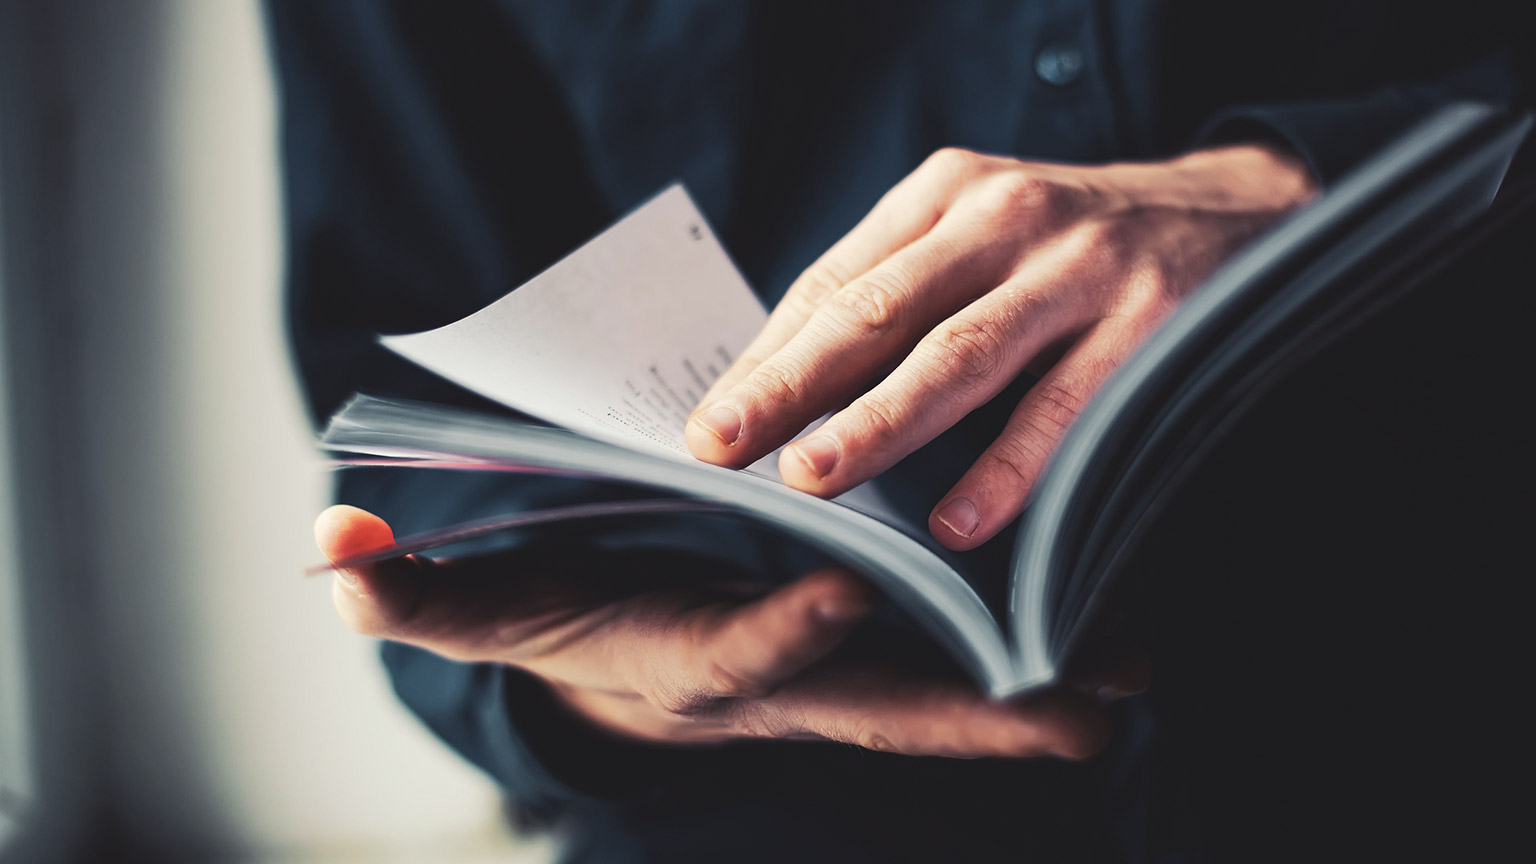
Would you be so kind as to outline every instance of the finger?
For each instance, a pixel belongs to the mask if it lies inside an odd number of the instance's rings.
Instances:
[[[926,329],[997,283],[1009,250],[955,224],[942,221],[939,227],[833,295],[786,345],[755,368],[687,427],[686,437],[693,454],[702,460],[734,467],[749,465],[861,390],[882,366],[907,353]],[[718,425],[715,420],[728,414],[727,422]]]
[[[1062,360],[1031,388],[1010,417],[1003,431],[931,513],[929,526],[934,538],[947,547],[960,550],[973,548],[995,535],[1020,514],[1023,504],[1050,457],[1093,394],[1097,392],[1119,364],[1139,343],[1144,330],[1152,324],[1117,316],[1100,322],[1063,356]]]
[[[826,299],[907,245],[925,235],[937,223],[962,182],[986,165],[986,158],[958,150],[940,150],[888,191],[859,223],[795,280],[774,310],[764,328],[731,367],[714,382],[698,405],[702,408],[709,407],[797,334]]]
[[[1070,690],[1053,690],[1022,701],[1003,703],[987,699],[967,684],[950,682],[913,684],[893,681],[887,675],[862,673],[855,669],[789,686],[771,697],[737,706],[734,721],[746,734],[788,737],[805,733],[878,751],[927,756],[963,757],[1027,757],[1053,755],[1074,759],[1085,758],[1102,749],[1108,738],[1108,725],[1096,701]]]
[[[344,621],[357,632],[376,637],[388,637],[398,629],[401,622],[411,617],[421,595],[422,583],[416,559],[399,558],[336,571],[332,593],[337,610]],[[394,534],[384,520],[363,510],[345,505],[335,505],[320,513],[314,527],[316,542],[325,556],[332,561],[394,547]]]
[[[826,569],[811,574],[752,603],[736,607],[703,622],[701,636],[694,651],[695,686],[709,699],[764,696],[834,649],[867,612],[875,597],[872,587],[854,575],[842,569]]]
[[[456,660],[517,662],[542,653],[583,626],[597,626],[580,620],[586,607],[574,607],[540,578],[513,578],[499,566],[437,564],[427,559],[408,556],[337,571],[332,594],[338,613],[351,628],[364,635],[411,644]],[[354,507],[339,505],[324,510],[315,524],[316,540],[330,561],[389,547],[394,543],[391,528],[377,516]]]
[[[926,334],[889,376],[780,455],[779,471],[787,485],[830,498],[874,477],[929,441],[1006,388],[1037,353],[1086,327],[1096,311],[1092,292],[1081,288],[1102,278],[1094,259],[1083,255],[1079,240],[1042,249],[1027,267]]]

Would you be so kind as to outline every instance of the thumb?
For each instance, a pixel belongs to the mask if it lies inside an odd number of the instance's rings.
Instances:
[[[421,596],[423,584],[418,561],[410,556],[335,570],[332,594],[338,614],[354,631],[376,637],[390,637],[411,617]],[[314,526],[316,541],[323,554],[332,562],[395,546],[394,534],[384,520],[364,510],[346,505],[335,505],[320,513]]]

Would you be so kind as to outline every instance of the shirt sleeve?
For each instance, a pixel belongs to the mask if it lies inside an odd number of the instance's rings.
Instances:
[[[1220,111],[1206,123],[1196,138],[1204,146],[1250,140],[1279,140],[1305,161],[1316,179],[1325,187],[1336,182],[1357,164],[1439,108],[1457,101],[1474,101],[1520,108],[1529,106],[1532,97],[1529,77],[1507,54],[1499,53],[1438,79],[1391,85],[1353,95],[1265,104],[1239,105]]]

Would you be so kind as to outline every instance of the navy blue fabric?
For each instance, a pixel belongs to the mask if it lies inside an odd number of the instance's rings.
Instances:
[[[500,297],[674,179],[685,182],[750,282],[771,305],[795,276],[933,150],[955,145],[1031,159],[1083,163],[1171,156],[1207,141],[1277,137],[1298,150],[1326,184],[1436,105],[1457,97],[1528,103],[1530,45],[1519,44],[1501,3],[1234,3],[1221,0],[714,2],[394,2],[270,0],[269,21],[280,92],[291,333],[310,411],[318,423],[355,390],[476,405],[476,399],[380,350],[373,336],[440,326]],[[384,658],[401,698],[443,739],[498,780],[528,813],[577,822],[572,856],[586,860],[1092,860],[1110,854],[1115,828],[1139,856],[1177,856],[1199,847],[1189,833],[1154,838],[1137,803],[1139,768],[1114,754],[1083,765],[911,759],[808,744],[758,744],[695,752],[614,741],[560,712],[537,681],[498,668],[458,664],[403,646],[385,645]],[[576,481],[362,470],[342,477],[337,499],[378,511],[403,533],[459,519],[621,492]],[[523,567],[572,544],[617,555],[641,548],[676,568],[683,550],[708,574],[728,566],[769,579],[790,577],[812,559],[802,550],[738,524],[676,519],[517,538]],[[1029,380],[1025,379],[887,474],[881,488],[918,523],[1003,423]],[[990,599],[1000,598],[1011,535],[962,557]],[[1119,709],[1126,742],[1145,740],[1150,722],[1136,699]],[[1060,57],[1081,58],[1067,74]]]

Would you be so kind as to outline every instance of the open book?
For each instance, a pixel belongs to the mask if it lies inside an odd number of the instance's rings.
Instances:
[[[1052,682],[1071,657],[1158,503],[1247,400],[1348,321],[1412,282],[1415,262],[1487,208],[1529,123],[1528,119],[1470,104],[1444,109],[1224,266],[1185,302],[1090,403],[1054,457],[1026,510],[1012,564],[1008,620],[999,620],[921,528],[903,523],[867,488],[827,501],[787,487],[777,478],[777,453],[742,471],[730,470],[693,460],[682,441],[688,412],[767,320],[764,311],[681,186],[673,186],[531,281],[466,319],[429,332],[382,338],[388,348],[470,390],[552,425],[431,405],[358,395],[333,418],[321,441],[342,463],[561,473],[618,480],[666,493],[655,501],[599,502],[443,529],[365,557],[370,560],[406,554],[512,525],[628,513],[728,509],[809,542],[868,576],[930,632],[991,695],[999,698]]]

